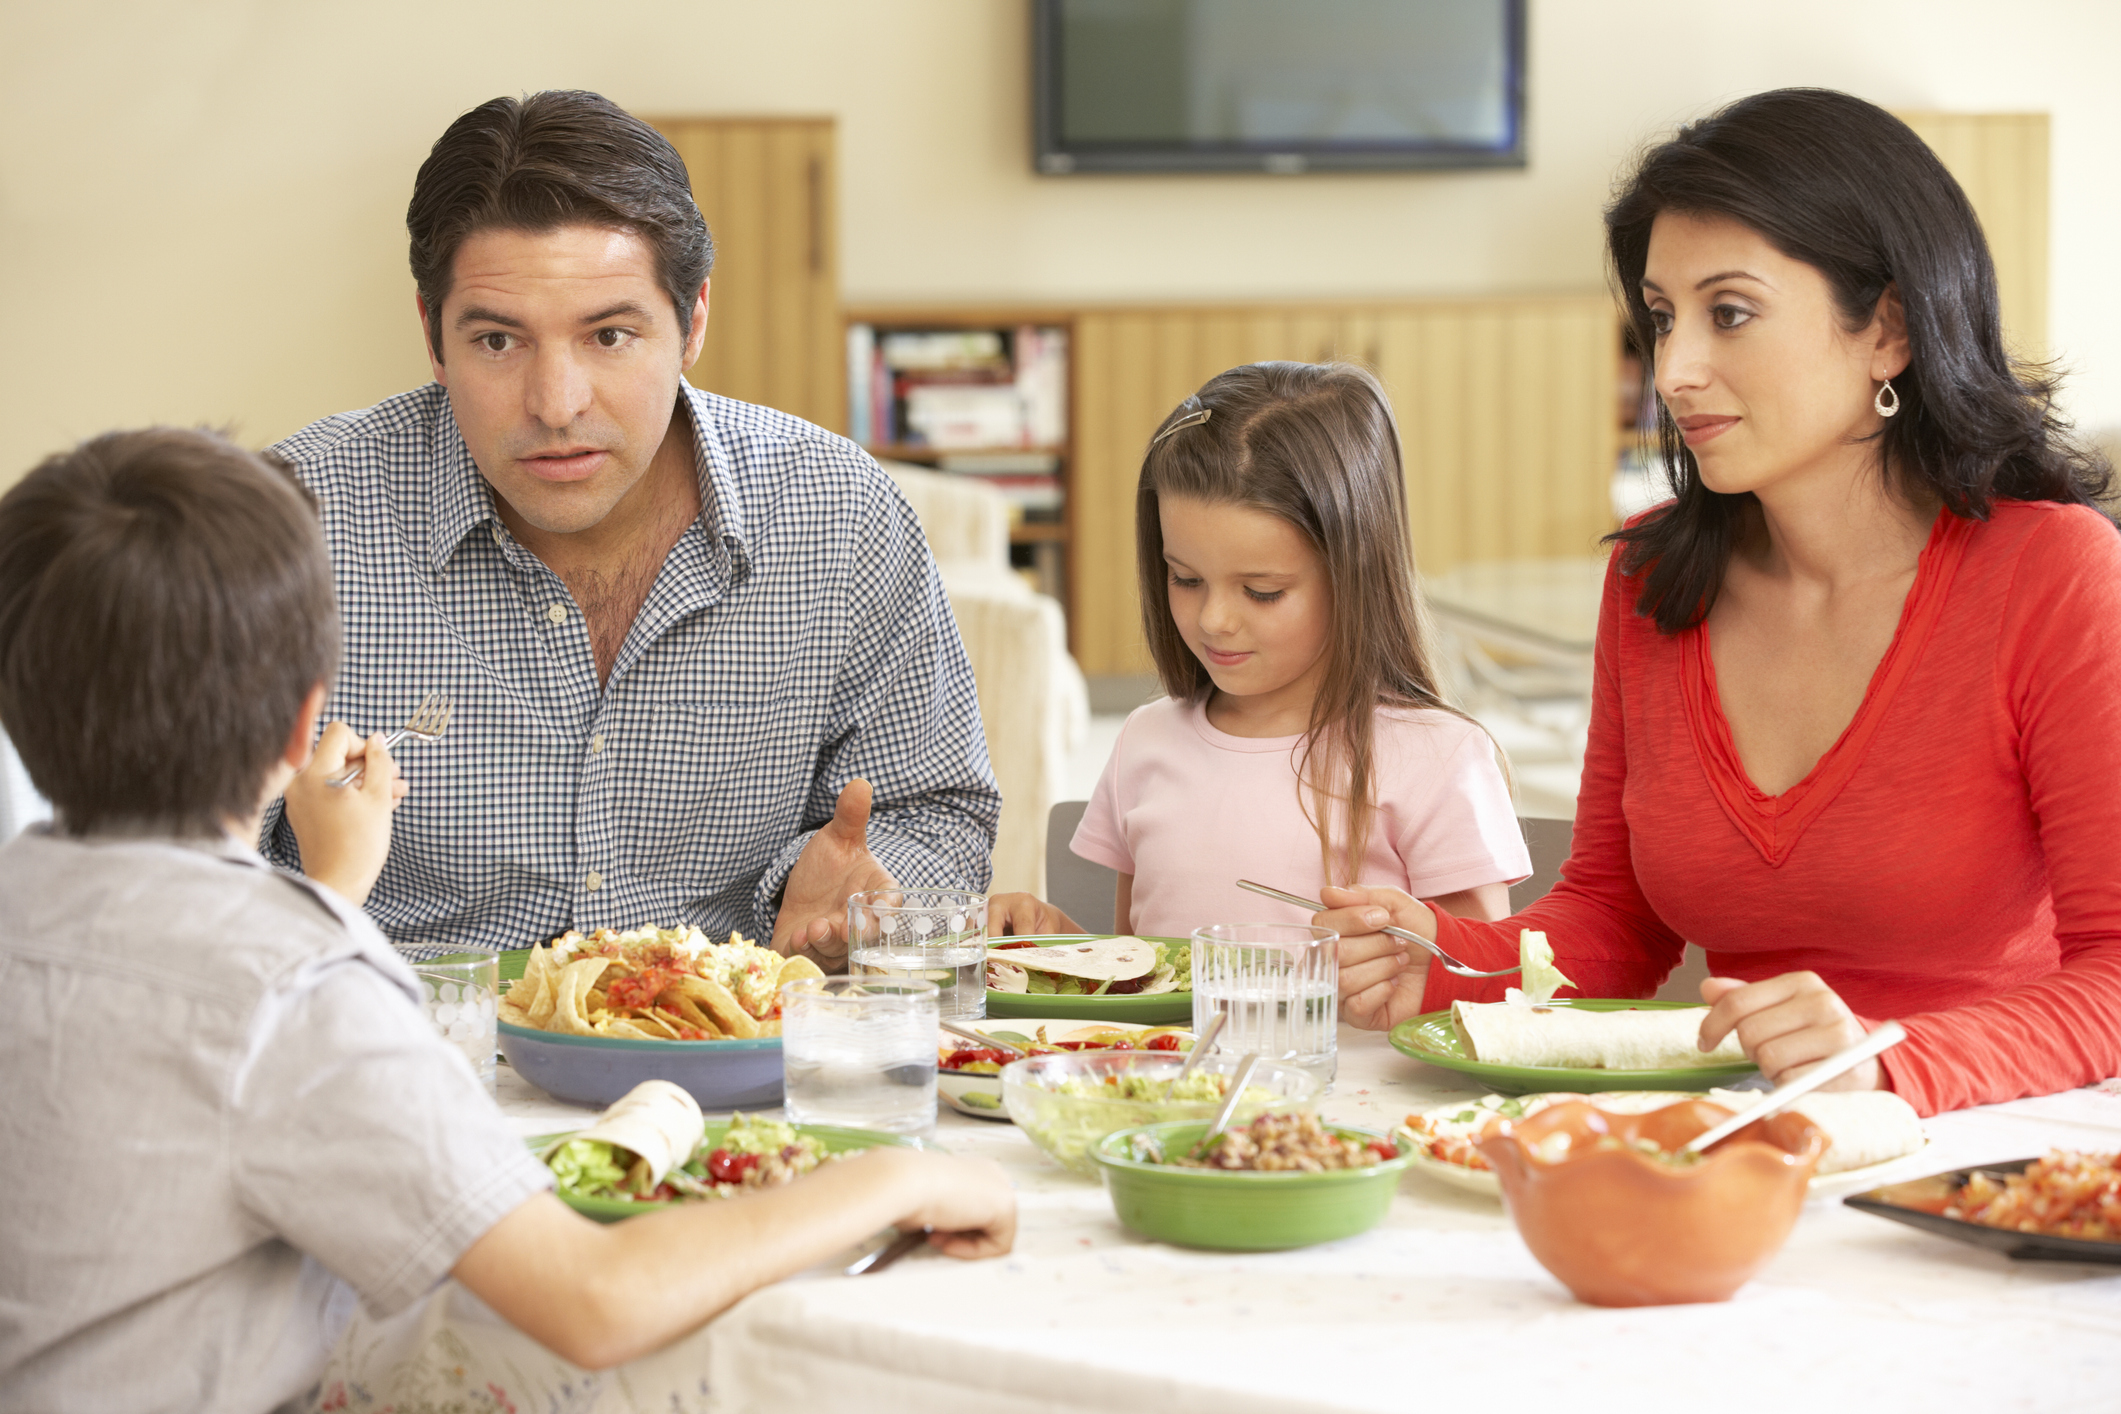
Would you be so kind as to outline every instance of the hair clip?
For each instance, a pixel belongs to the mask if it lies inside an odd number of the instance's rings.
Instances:
[[[1152,438],[1151,447],[1180,430],[1190,427],[1205,424],[1212,416],[1212,409],[1203,408],[1180,419]]]

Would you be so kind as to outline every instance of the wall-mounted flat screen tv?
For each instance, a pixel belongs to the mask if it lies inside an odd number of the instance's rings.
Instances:
[[[1034,0],[1036,167],[1043,173],[1360,170],[1524,165],[1524,0]]]

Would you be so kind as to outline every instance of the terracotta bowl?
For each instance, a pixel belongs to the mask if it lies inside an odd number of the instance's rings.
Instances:
[[[1674,1166],[1629,1147],[1640,1139],[1672,1152],[1734,1112],[1704,1100],[1689,1100],[1641,1115],[1606,1114],[1581,1101],[1558,1104],[1522,1121],[1499,1121],[1478,1143],[1500,1180],[1508,1209],[1533,1256],[1585,1303],[1619,1307],[1727,1300],[1780,1249],[1802,1208],[1813,1169],[1831,1141],[1821,1128],[1788,1111],[1745,1127],[1692,1165]]]

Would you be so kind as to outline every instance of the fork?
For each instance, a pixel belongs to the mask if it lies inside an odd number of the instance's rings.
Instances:
[[[385,736],[383,745],[386,750],[393,748],[409,738],[420,743],[431,743],[440,739],[446,730],[453,714],[453,700],[445,694],[431,691],[419,704],[403,726]],[[345,787],[359,782],[365,774],[365,764],[357,762],[340,775],[326,781],[330,787]]]
[[[1512,967],[1490,972],[1471,969],[1450,956],[1434,943],[1414,932],[1389,925],[1381,927],[1378,931],[1419,946],[1438,960],[1447,972],[1467,978],[1490,978],[1518,974],[1522,968]],[[1325,911],[1322,903],[1251,881],[1239,880],[1236,886],[1315,912]]]

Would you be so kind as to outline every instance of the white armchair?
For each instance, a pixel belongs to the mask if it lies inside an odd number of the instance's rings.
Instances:
[[[1028,586],[1008,565],[1008,509],[1000,494],[977,480],[889,461],[884,464],[917,514],[936,560],[973,669],[990,756],[1004,799],[993,863],[992,891],[1044,893],[1046,817],[1065,789],[1070,758],[1088,733],[1088,691],[1079,667],[1067,652],[1065,619],[1059,603]]]

